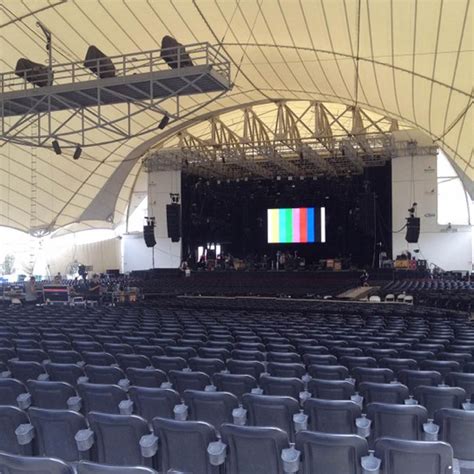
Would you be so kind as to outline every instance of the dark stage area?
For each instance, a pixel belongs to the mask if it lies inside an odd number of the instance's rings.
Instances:
[[[235,257],[247,259],[261,259],[265,254],[271,261],[278,250],[296,252],[304,258],[308,267],[316,268],[320,259],[337,258],[344,259],[344,267],[371,267],[378,258],[378,253],[382,250],[391,256],[391,170],[390,163],[382,167],[366,168],[362,175],[343,177],[277,177],[273,179],[209,180],[184,174],[182,184],[183,255],[190,256],[200,246],[205,246],[209,243],[220,243],[225,254],[230,253]],[[267,244],[267,209],[278,208],[302,208],[306,207],[325,208],[326,216],[326,242],[271,244]]]

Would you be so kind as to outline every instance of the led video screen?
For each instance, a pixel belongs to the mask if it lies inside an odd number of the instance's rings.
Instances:
[[[312,207],[310,208],[291,208],[267,209],[267,243],[305,243],[326,242],[325,207],[316,208]]]

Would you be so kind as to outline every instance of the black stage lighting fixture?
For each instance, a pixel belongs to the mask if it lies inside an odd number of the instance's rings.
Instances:
[[[84,67],[89,69],[93,74],[97,75],[100,79],[107,78],[111,78],[116,76],[116,70],[112,60],[108,57],[94,45],[90,45],[87,51],[86,56],[84,63]]]
[[[53,140],[52,142],[52,146],[54,150],[57,155],[61,155],[62,153],[62,151],[58,141],[57,140]]]
[[[168,115],[164,115],[160,122],[158,126],[159,129],[162,130],[167,126],[170,120],[169,116]]]
[[[186,51],[183,45],[174,38],[167,35],[162,38],[160,57],[173,69],[180,67],[190,67],[194,65],[189,55]],[[178,51],[179,53],[179,59],[178,56]]]
[[[20,58],[17,62],[15,70],[15,75],[26,80],[28,82],[39,87],[43,87],[52,85],[53,79],[53,73],[48,66],[38,63],[36,63],[28,59],[24,58]]]
[[[75,160],[78,160],[80,158],[82,151],[82,149],[79,144],[78,144],[75,149],[73,156],[74,161]]]

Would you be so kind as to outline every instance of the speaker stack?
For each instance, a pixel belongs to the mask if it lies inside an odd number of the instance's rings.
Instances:
[[[179,242],[181,235],[181,208],[180,204],[173,203],[166,206],[167,220],[167,224],[168,236],[172,242]]]

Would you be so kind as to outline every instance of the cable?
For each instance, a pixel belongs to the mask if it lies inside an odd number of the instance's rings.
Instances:
[[[400,232],[406,228],[407,226],[407,224],[405,224],[402,228],[397,231],[392,231],[393,234],[399,233]]]

